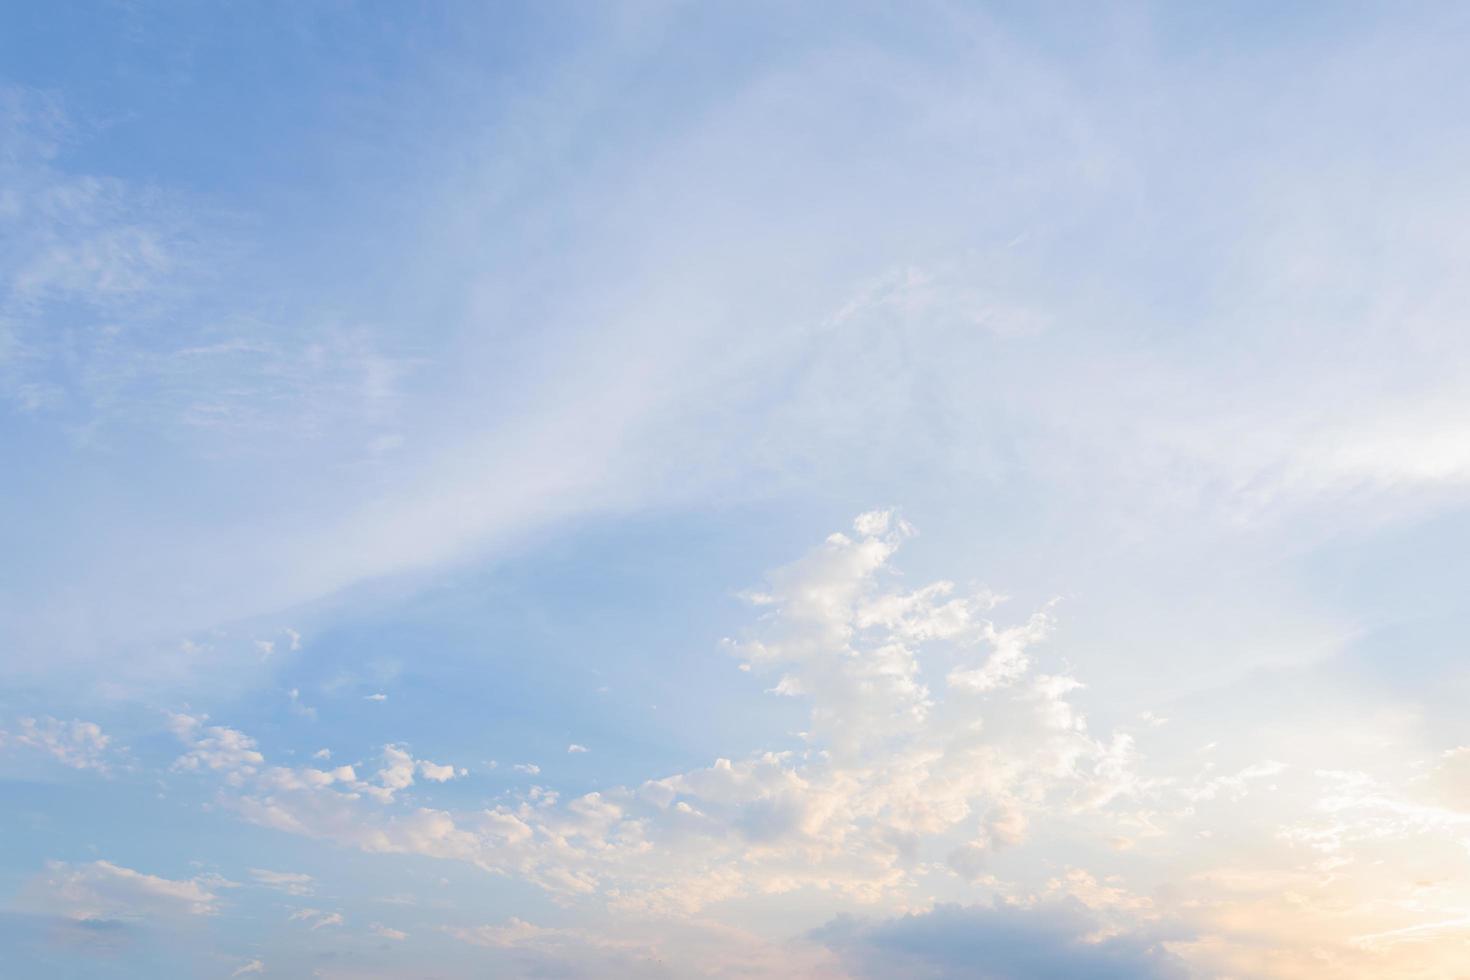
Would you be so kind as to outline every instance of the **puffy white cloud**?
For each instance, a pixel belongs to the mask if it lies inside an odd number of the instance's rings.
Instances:
[[[243,778],[254,774],[259,766],[264,763],[264,757],[257,749],[254,739],[237,730],[221,726],[204,726],[207,716],[195,717],[184,714],[172,714],[170,718],[170,726],[176,736],[189,747],[189,751],[174,761],[175,770],[192,771],[208,770],[223,773],[234,783],[238,784]]]
[[[426,760],[417,760],[418,772],[426,779],[436,782],[445,782],[464,774],[464,770],[456,770],[454,766],[450,765],[435,764]]]
[[[413,853],[470,863],[494,872],[518,875],[563,898],[593,897],[625,913],[687,916],[718,900],[815,888],[860,904],[897,896],[943,861],[973,880],[993,848],[1022,845],[1032,815],[1097,811],[1138,791],[1133,744],[1124,736],[1097,740],[1067,699],[1081,685],[1067,677],[1030,674],[1031,649],[1050,629],[1044,613],[1016,627],[998,627],[978,614],[995,606],[994,595],[958,596],[947,582],[914,590],[892,590],[885,581],[889,559],[915,529],[890,514],[873,511],[854,522],[855,536],[835,534],[805,558],[775,573],[756,601],[764,614],[736,650],[759,670],[784,671],[811,704],[813,737],[803,751],[767,752],[559,802],[556,793],[534,786],[518,800],[480,811],[459,813],[398,805],[417,775],[449,777],[453,769],[414,759],[404,746],[389,744],[373,784],[316,770],[262,770],[256,760],[242,760],[233,772],[251,771],[225,803],[253,822],[378,852]],[[943,661],[996,664],[991,685],[962,684],[946,699],[935,698],[921,681],[921,654],[928,649]],[[521,763],[515,770],[533,775],[540,769]]]
[[[1050,610],[1008,626],[986,619],[992,600],[966,598],[946,583],[894,589],[889,561],[913,528],[868,514],[860,526],[882,536],[833,535],[808,557],[776,573],[755,598],[760,617],[737,647],[754,669],[791,676],[812,708],[812,734],[802,749],[760,752],[563,800],[551,789],[536,785],[486,808],[453,811],[422,806],[409,797],[417,778],[452,772],[391,743],[370,782],[346,765],[333,770],[268,767],[246,735],[191,719],[175,724],[190,750],[180,767],[225,777],[219,803],[251,822],[376,853],[412,854],[459,862],[533,883],[568,908],[599,908],[623,926],[657,921],[664,935],[703,922],[711,905],[753,899],[768,907],[864,907],[886,916],[913,910],[915,895],[979,894],[998,904],[824,935],[850,972],[880,937],[973,920],[981,931],[1004,925],[1051,946],[1060,964],[1130,964],[1140,971],[1174,968],[1156,929],[1178,929],[1168,948],[1208,974],[1261,975],[1306,971],[1305,944],[1324,951],[1341,976],[1374,977],[1383,950],[1417,949],[1411,938],[1446,934],[1384,870],[1406,860],[1405,840],[1450,861],[1470,822],[1463,786],[1464,750],[1451,750],[1396,785],[1362,773],[1300,770],[1278,761],[1215,763],[1189,777],[1144,776],[1140,744],[1127,732],[1095,733],[1077,703],[1085,688],[1072,674],[1044,669]],[[1137,893],[1112,873],[1076,865],[1031,881],[1005,881],[998,869],[1025,865],[1024,856],[999,852],[1062,834],[1078,844],[1140,851],[1161,841],[1192,841],[1193,869],[1172,876],[1186,884]],[[597,963],[601,975],[639,974],[643,947],[607,947],[597,932],[514,921],[457,932],[466,942],[556,962]],[[1278,785],[1303,792],[1309,817],[1255,826],[1259,864],[1225,865],[1210,846],[1211,814]],[[906,975],[946,974],[957,960],[905,958],[880,941],[872,959]],[[928,663],[940,672],[988,670],[987,683],[923,684]],[[1373,910],[1379,894],[1396,896],[1393,915]],[[313,911],[303,921],[331,925],[330,913]],[[1409,866],[1432,878],[1432,864],[1418,857]],[[1227,739],[1208,753],[1211,761],[1233,750]]]
[[[407,788],[414,783],[415,761],[407,751],[391,743],[383,748],[384,767],[378,771],[377,776],[384,789],[390,793]]]
[[[107,756],[111,740],[96,723],[74,719],[69,722],[47,717],[42,719],[24,718],[20,720],[18,729],[12,732],[0,731],[0,746],[12,743],[42,750],[66,765],[76,769],[89,769],[101,772],[108,771]]]

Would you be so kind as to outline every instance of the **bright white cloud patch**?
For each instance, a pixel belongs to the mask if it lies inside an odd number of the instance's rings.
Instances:
[[[914,529],[886,512],[860,516],[853,535],[834,534],[816,552],[773,574],[760,602],[763,619],[751,635],[731,645],[738,657],[784,678],[790,690],[811,703],[813,742],[800,751],[776,750],[563,801],[537,786],[516,802],[467,813],[395,805],[417,775],[450,778],[453,768],[416,760],[400,745],[387,745],[373,784],[312,774],[316,770],[264,770],[248,755],[226,776],[241,787],[227,803],[248,820],[376,851],[415,853],[456,860],[527,878],[563,899],[585,898],[628,913],[683,916],[734,897],[816,889],[863,904],[898,898],[947,861],[969,880],[991,849],[1022,844],[1032,814],[1085,814],[1131,797],[1138,785],[1127,738],[1095,738],[1067,698],[1080,685],[1062,676],[1031,675],[1024,651],[1046,634],[1036,617],[1019,627],[998,627],[978,614],[994,605],[988,596],[959,596],[947,582],[912,591],[892,587],[888,561]],[[960,680],[933,694],[921,675],[923,650],[962,673],[1001,663],[983,687]]]
[[[1018,930],[1049,949],[1056,962],[1173,977],[1184,967],[1269,973],[1289,961],[1248,952],[1282,930],[1315,928],[1302,910],[1279,904],[1282,887],[1326,898],[1343,887],[1368,888],[1368,864],[1350,880],[1345,870],[1408,835],[1449,844],[1470,825],[1456,749],[1401,787],[1388,786],[1362,775],[1325,772],[1290,778],[1292,765],[1270,758],[1223,767],[1220,744],[1177,756],[1184,769],[1152,770],[1131,731],[1096,732],[1079,703],[1086,690],[1050,648],[1055,614],[1050,608],[1009,621],[995,619],[993,593],[967,593],[947,581],[911,586],[892,561],[916,530],[889,514],[874,511],[771,576],[751,597],[756,619],[727,649],[756,673],[778,680],[772,694],[799,698],[811,714],[800,748],[780,747],[567,798],[553,787],[536,784],[475,810],[438,808],[422,794],[462,772],[389,743],[370,777],[347,765],[332,770],[268,765],[248,735],[177,716],[174,727],[188,749],[174,768],[222,776],[218,804],[252,823],[369,852],[434,857],[525,880],[563,906],[600,918],[600,928],[550,927],[522,920],[449,930],[469,944],[636,975],[663,937],[676,934],[724,964],[741,948],[754,957],[764,940],[711,939],[706,916],[747,901],[811,916],[812,903],[869,917],[912,913],[914,895],[964,896],[968,904],[940,914],[824,928],[815,947],[770,946],[772,957],[811,957],[812,969],[844,969],[859,978],[876,963],[919,972],[968,957],[964,928]],[[1257,830],[1254,847],[1295,849],[1304,870],[1284,874],[1231,865],[1211,844],[1232,809],[1292,789],[1296,820]],[[1144,865],[1119,875],[1079,865],[1041,875],[1008,877],[1058,846],[1117,859],[1192,841],[1190,869],[1154,879]],[[1393,929],[1332,928],[1361,938],[1332,948],[1344,975],[1371,976],[1372,958],[1419,935],[1412,920]],[[913,960],[903,935],[941,929],[947,946]],[[316,930],[346,924],[342,913],[306,908],[291,916]],[[257,882],[286,889],[311,887],[285,874],[257,871]],[[1159,731],[1146,712],[1131,714],[1139,734]],[[661,923],[645,943],[636,924]],[[540,772],[525,762],[513,767],[524,776]]]
[[[264,762],[264,757],[256,748],[255,740],[236,730],[221,726],[204,726],[205,717],[195,717],[184,714],[173,714],[170,720],[170,726],[176,736],[190,747],[188,752],[173,763],[176,769],[194,771],[205,769],[226,773],[233,779],[254,774],[257,767]]]

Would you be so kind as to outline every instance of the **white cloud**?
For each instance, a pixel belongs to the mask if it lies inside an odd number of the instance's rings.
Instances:
[[[341,926],[346,922],[340,912],[327,912],[313,908],[302,908],[294,911],[288,916],[288,921],[299,921],[308,923],[311,932],[326,927]]]
[[[1192,802],[1211,800],[1222,793],[1231,799],[1237,801],[1244,798],[1250,790],[1251,783],[1272,778],[1284,772],[1288,767],[1282,762],[1270,760],[1250,765],[1233,774],[1225,776],[1211,776],[1198,781],[1197,785],[1184,790],[1185,796]]]
[[[376,702],[382,702],[387,700],[388,696],[384,693],[380,692],[365,696],[364,700]]]
[[[67,722],[48,717],[41,720],[26,718],[20,719],[19,730],[12,732],[0,731],[0,748],[9,742],[45,751],[62,763],[73,768],[106,772],[108,768],[106,758],[111,740],[96,723],[74,720]]]
[[[374,934],[382,938],[394,941],[402,941],[408,939],[408,934],[401,930],[389,927],[380,923],[372,923],[369,928]]]
[[[253,880],[264,886],[283,891],[290,895],[299,896],[310,894],[313,890],[314,880],[310,875],[302,873],[280,872],[264,869],[250,869],[250,874]]]
[[[218,912],[218,897],[213,889],[230,883],[210,877],[176,880],[150,875],[103,860],[82,864],[49,861],[46,873],[32,884],[33,901],[42,908],[81,921],[121,920],[176,916],[208,916]]]
[[[1408,946],[1398,938],[1441,934],[1408,903],[1388,921],[1362,904],[1376,891],[1409,902],[1382,870],[1406,861],[1405,840],[1444,849],[1412,864],[1421,879],[1456,852],[1470,820],[1459,750],[1444,754],[1398,789],[1361,773],[1305,772],[1279,761],[1244,762],[1179,778],[1145,775],[1141,746],[1128,733],[1095,734],[1076,701],[1086,689],[1068,673],[1047,672],[1049,628],[1032,616],[1012,627],[974,614],[982,605],[946,583],[899,589],[890,558],[908,535],[891,519],[864,521],[885,537],[833,536],[806,558],[772,575],[753,629],[733,647],[753,668],[795,678],[812,709],[812,733],[803,748],[772,750],[570,798],[538,785],[484,808],[454,811],[417,806],[406,795],[416,776],[441,769],[394,743],[384,747],[382,766],[369,784],[347,766],[331,771],[267,767],[244,736],[221,737],[197,722],[180,727],[200,756],[199,772],[218,772],[231,787],[218,802],[249,822],[377,853],[412,854],[459,862],[533,883],[570,908],[600,908],[620,924],[621,955],[643,956],[624,924],[655,921],[663,934],[705,921],[713,905],[751,900],[798,914],[818,895],[823,906],[903,913],[924,897],[974,888],[1021,909],[1072,901],[1087,909],[1098,943],[1171,917],[1216,937],[1169,947],[1209,971],[1271,975],[1242,950],[1311,942],[1347,957]],[[1090,844],[1110,846],[1110,860],[1145,851],[1160,839],[1189,842],[1192,861],[1168,880],[1188,883],[1153,894],[1076,862],[1039,880],[1005,881],[997,869],[1023,866],[1038,839],[1083,855]],[[1251,794],[1312,787],[1307,819],[1285,820],[1265,809],[1256,849],[1284,849],[1275,867],[1303,865],[1286,876],[1210,865],[1246,829],[1202,821]],[[466,943],[579,961],[608,952],[595,932],[511,922],[455,932]],[[1008,667],[994,685],[956,684],[931,693],[921,680],[929,663],[948,671],[984,670],[1000,650]],[[337,924],[326,911],[304,910],[299,917],[319,926]],[[1214,747],[1211,759],[1240,751],[1227,739]],[[1365,937],[1357,952],[1344,952],[1343,935]],[[1180,764],[1198,767],[1198,755],[1186,746]],[[1139,738],[1165,737],[1149,728]]]
[[[264,974],[265,965],[263,961],[257,958],[250,961],[240,966],[229,975],[233,977],[243,976],[253,974]]]
[[[377,773],[378,780],[388,794],[404,789],[412,785],[414,781],[415,761],[410,753],[401,747],[391,744],[384,747],[383,752],[384,766]]]
[[[913,529],[887,514],[868,514],[857,525],[878,535],[835,535],[808,557],[772,575],[759,626],[735,650],[761,670],[781,670],[810,693],[814,739],[802,752],[774,751],[571,799],[534,786],[519,801],[468,814],[397,805],[416,774],[450,769],[415,760],[403,746],[387,745],[375,784],[305,777],[316,770],[274,770],[249,776],[229,805],[250,821],[381,852],[424,854],[522,876],[559,896],[597,896],[624,912],[686,915],[719,900],[813,887],[858,903],[900,895],[943,856],[1022,844],[1033,815],[1099,811],[1140,790],[1133,769],[1136,753],[1125,736],[1096,740],[1066,698],[1081,686],[1065,676],[1029,675],[1030,652],[1018,663],[1013,652],[1039,642],[1046,632],[1036,617],[1019,628],[998,628],[972,613],[991,601],[956,596],[948,586],[906,591],[885,588],[888,560]],[[999,650],[1007,665],[1004,683],[979,691],[963,685],[946,699],[936,699],[919,680],[921,648],[946,661],[991,663]],[[983,727],[977,722],[976,698],[986,713]],[[536,775],[535,766],[523,762],[516,771]]]
[[[567,754],[577,754],[586,753],[589,751],[586,747],[576,743],[573,743],[567,746]]]
[[[417,763],[419,773],[426,779],[437,782],[445,782],[464,774],[463,770],[458,771],[451,765],[441,765],[419,759]]]
[[[251,775],[265,761],[253,739],[236,730],[220,726],[204,726],[207,716],[195,717],[184,714],[172,714],[169,725],[177,737],[189,747],[189,751],[174,762],[174,769],[196,771],[203,769],[226,773],[235,778]]]
[[[978,668],[954,669],[948,675],[946,681],[951,688],[983,692],[1015,682],[1026,673],[1030,665],[1027,648],[1046,639],[1051,630],[1051,619],[1046,613],[1036,613],[1022,626],[997,631],[992,623],[984,622],[982,636],[994,648],[985,663]]]

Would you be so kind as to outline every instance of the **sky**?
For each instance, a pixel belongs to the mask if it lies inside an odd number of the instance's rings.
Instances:
[[[1454,978],[1470,963],[1470,607],[1470,126],[1462,109],[1470,9],[1461,4],[782,2],[56,2],[0,10],[0,972],[15,978],[803,978],[807,979]]]

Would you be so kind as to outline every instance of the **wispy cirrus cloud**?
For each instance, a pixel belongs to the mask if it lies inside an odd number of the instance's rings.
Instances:
[[[103,860],[86,863],[50,862],[46,871],[27,886],[26,901],[29,906],[76,920],[94,921],[113,920],[145,920],[158,917],[185,916],[212,916],[219,912],[219,889],[233,886],[231,882],[209,875],[185,879],[171,879],[142,872]]]

